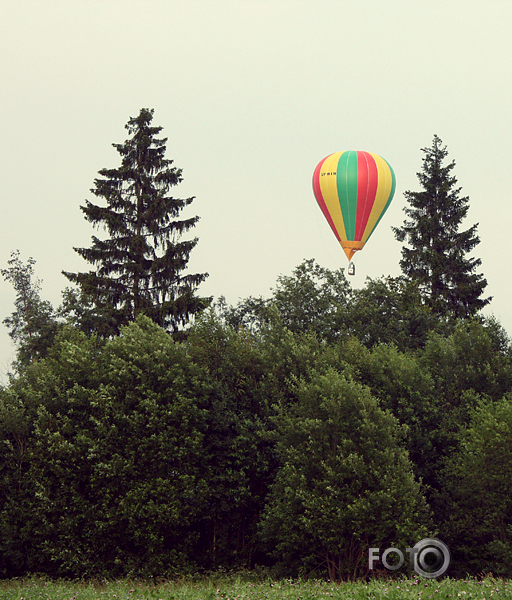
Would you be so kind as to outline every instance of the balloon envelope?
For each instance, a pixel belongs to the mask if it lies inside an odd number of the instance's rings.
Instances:
[[[393,197],[396,183],[394,172],[388,163],[378,155],[361,151],[346,151],[332,154],[323,159],[315,169],[313,177],[313,188],[316,199],[333,232],[350,260],[356,251],[362,249],[387,209]]]

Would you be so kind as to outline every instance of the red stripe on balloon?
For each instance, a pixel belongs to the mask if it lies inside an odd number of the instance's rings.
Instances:
[[[357,211],[355,233],[355,241],[361,241],[363,235],[374,204],[378,185],[378,170],[374,159],[368,152],[357,152],[358,162],[358,182]]]
[[[330,155],[323,159],[317,166],[314,172],[313,177],[313,189],[316,200],[329,224],[337,239],[341,241],[339,234],[335,226],[325,202],[321,191],[320,182],[320,173],[324,162]]]

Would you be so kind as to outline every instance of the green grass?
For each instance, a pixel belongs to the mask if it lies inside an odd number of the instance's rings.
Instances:
[[[417,598],[424,599],[463,599],[494,600],[498,598],[512,598],[512,582],[488,578],[481,580],[468,579],[462,580],[445,579],[440,582],[416,578],[412,579],[376,580],[366,583],[361,582],[336,584],[323,581],[294,581],[290,580],[253,582],[243,578],[212,577],[208,579],[154,583],[127,581],[109,582],[105,581],[83,582],[47,581],[43,579],[28,579],[0,581],[0,600],[155,600],[316,600],[345,599],[355,600],[388,599],[392,600]]]

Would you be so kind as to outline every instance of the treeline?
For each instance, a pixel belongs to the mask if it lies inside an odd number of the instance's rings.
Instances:
[[[454,163],[443,165],[447,152],[437,135],[424,153],[420,192],[406,192],[408,220],[393,232],[404,245],[400,264],[404,277],[368,280],[362,290],[352,290],[342,270],[330,271],[309,260],[278,280],[270,298],[248,298],[235,306],[196,295],[207,273],[189,274],[188,257],[198,241],[180,239],[196,225],[198,217],[181,217],[194,198],[178,199],[169,194],[183,175],[165,156],[166,138],[157,138],[162,128],[152,126],[153,110],[144,109],[126,125],[130,138],[114,146],[122,158],[119,169],[101,169],[91,191],[103,204],[87,202],[81,207],[86,219],[108,233],[103,240],[93,236],[91,248],[74,248],[92,267],[88,272],[63,274],[77,287],[65,289],[59,309],[41,299],[39,282],[33,278],[33,258],[24,265],[16,251],[1,274],[16,290],[15,311],[3,321],[18,349],[9,384],[0,390],[0,577],[40,573],[58,577],[169,577],[197,571],[266,567],[281,575],[324,576],[336,580],[368,576],[368,548],[409,548],[426,536],[438,536],[453,553],[449,575],[489,573],[512,576],[512,347],[500,324],[479,314],[491,299],[481,297],[488,282],[477,271],[481,260],[465,256],[479,244],[476,227],[458,231],[469,207],[452,173]]]
[[[280,277],[270,300],[249,299],[232,308],[221,302],[198,319],[184,340],[176,340],[146,316],[140,316],[109,340],[87,335],[68,325],[60,328],[47,356],[32,363],[0,393],[0,546],[1,576],[8,577],[40,572],[55,576],[168,576],[211,569],[268,566],[285,575],[318,575],[342,580],[368,574],[368,547],[410,547],[427,535],[440,537],[453,553],[449,575],[488,572],[510,577],[512,549],[512,351],[506,334],[494,320],[439,320],[421,303],[416,288],[401,279],[368,280],[363,290],[352,291],[341,270],[332,272],[306,260],[291,276]]]

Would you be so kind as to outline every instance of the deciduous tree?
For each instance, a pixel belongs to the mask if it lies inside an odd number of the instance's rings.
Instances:
[[[10,282],[16,291],[15,310],[11,315],[3,320],[3,324],[9,329],[9,335],[16,345],[17,349],[17,359],[14,365],[17,370],[24,369],[33,359],[43,357],[53,342],[58,326],[54,310],[50,302],[42,300],[40,296],[41,284],[40,280],[34,277],[34,271],[33,267],[36,261],[30,256],[25,265],[20,258],[20,252],[17,250],[11,253],[11,257],[8,263],[9,267],[0,271],[5,280]]]
[[[509,392],[497,403],[483,403],[471,412],[471,422],[461,431],[459,450],[448,459],[444,475],[444,480],[447,490],[445,501],[449,507],[443,529],[455,558],[454,568],[462,575],[471,572],[475,573],[492,572],[509,579],[512,574],[512,451],[512,398]]]
[[[295,406],[283,411],[277,418],[279,437],[277,448],[280,464],[261,525],[261,533],[276,558],[283,563],[288,573],[324,572],[333,580],[348,579],[367,574],[369,547],[400,547],[427,533],[428,511],[418,483],[414,479],[407,452],[400,444],[401,433],[399,423],[388,413],[383,411],[368,389],[356,383],[343,373],[330,369],[324,374],[313,372],[309,381],[304,377],[297,384],[297,401]]]

